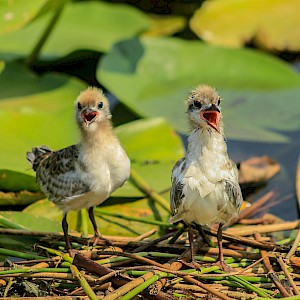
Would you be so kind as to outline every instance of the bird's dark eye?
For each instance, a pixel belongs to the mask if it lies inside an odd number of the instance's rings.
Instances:
[[[219,106],[221,101],[221,99],[219,97],[217,105]]]
[[[199,108],[203,107],[202,106],[201,102],[197,101],[194,101],[193,104],[195,107]]]
[[[98,109],[101,109],[103,106],[103,102],[99,102],[97,105]]]
[[[82,109],[82,105],[79,101],[77,104],[77,109],[80,110]]]

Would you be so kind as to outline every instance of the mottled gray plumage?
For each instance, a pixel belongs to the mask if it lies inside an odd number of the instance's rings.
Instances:
[[[79,150],[78,145],[74,145],[57,151],[53,151],[46,147],[36,147],[32,149],[32,152],[27,152],[27,158],[32,164],[33,168],[36,172],[36,178],[42,190],[48,197],[48,198],[59,206],[62,199],[79,196],[90,191],[90,187],[88,183],[84,178],[86,176],[80,176],[80,173],[84,174],[86,168],[83,162],[79,160]]]

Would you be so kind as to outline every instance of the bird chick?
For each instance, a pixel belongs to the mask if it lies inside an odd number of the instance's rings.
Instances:
[[[130,172],[130,162],[125,151],[120,144],[113,132],[110,120],[111,116],[108,102],[102,91],[94,87],[89,87],[79,95],[75,103],[75,119],[81,134],[81,138],[79,143],[57,151],[53,151],[45,146],[32,148],[32,152],[27,152],[27,159],[31,164],[36,174],[36,178],[42,190],[50,200],[63,210],[64,216],[62,222],[62,226],[65,238],[66,248],[70,253],[72,248],[68,234],[67,212],[71,210],[76,210],[87,208],[95,233],[94,238],[94,244],[103,238],[97,226],[94,215],[93,207],[102,203],[118,188],[129,178]]]
[[[172,171],[172,185],[170,201],[172,216],[169,222],[174,223],[181,221],[185,223],[188,227],[189,238],[192,264],[199,265],[194,261],[193,244],[193,235],[191,227],[193,224],[197,226],[219,224],[217,237],[218,241],[219,251],[218,263],[223,270],[229,269],[224,262],[222,250],[222,227],[230,222],[230,220],[238,214],[243,200],[238,180],[238,172],[235,164],[229,158],[227,152],[227,147],[224,139],[223,126],[220,109],[220,105],[221,99],[216,90],[206,85],[201,85],[192,91],[186,102],[188,108],[187,113],[192,129],[188,138],[188,143],[186,156],[178,161],[175,165]]]

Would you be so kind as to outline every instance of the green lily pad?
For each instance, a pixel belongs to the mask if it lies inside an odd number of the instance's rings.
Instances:
[[[130,158],[135,162],[148,163],[152,161],[160,162],[177,160],[179,158],[184,154],[182,142],[171,126],[162,118],[155,118],[153,119],[139,120],[122,125],[117,127],[115,131]]]
[[[6,1],[6,5],[2,2],[0,8],[0,35],[5,34],[9,32],[15,31],[28,25],[31,21],[48,12],[52,10],[57,8],[62,5],[68,0],[32,0],[27,0],[25,1]]]
[[[86,86],[78,81],[69,77],[55,74],[38,77],[15,63],[9,63],[0,75],[0,132],[2,140],[6,142],[1,144],[0,153],[0,167],[2,179],[0,185],[1,190],[19,191],[25,188],[31,191],[36,191],[36,187],[34,173],[26,159],[26,152],[36,145],[47,145],[55,150],[69,145],[77,141],[77,133],[73,118],[73,104],[79,93]],[[24,175],[20,175],[20,173],[32,176],[30,181],[30,177]]]
[[[61,227],[59,222],[51,220],[45,217],[36,215],[29,214],[25,212],[8,211],[6,212],[0,212],[0,226],[8,228],[17,229],[15,228],[22,229],[33,230],[40,229],[44,231],[54,232],[61,231]]]
[[[0,170],[0,190],[3,191],[9,191],[16,192],[22,190],[28,190],[32,192],[38,192],[39,188],[35,181],[32,180],[32,176],[30,175],[19,172],[9,170],[1,169]]]
[[[27,190],[25,190],[18,192],[2,192],[0,189],[0,206],[17,205],[28,205],[36,201],[44,198],[45,196],[43,193],[39,192],[34,193]]]
[[[287,140],[285,135],[277,132],[278,128],[282,131],[298,130],[300,104],[298,100],[300,96],[300,76],[285,63],[271,56],[247,49],[227,49],[206,45],[198,41],[188,41],[172,38],[143,38],[120,42],[100,61],[97,72],[98,79],[128,107],[137,114],[143,117],[151,117],[164,116],[178,131],[186,133],[189,127],[186,119],[184,101],[189,91],[201,83],[205,83],[215,86],[220,92],[224,99],[222,103],[227,137],[244,140],[282,142]],[[293,105],[293,110],[289,110],[289,122],[280,114],[287,109],[282,97],[288,95],[293,97],[289,99],[289,105]],[[256,123],[256,117],[261,121]],[[269,105],[266,118],[266,109]]]
[[[147,29],[150,25],[150,21],[147,15],[131,6],[119,4],[113,4],[97,1],[86,1],[84,2],[71,2],[66,5],[60,17],[42,50],[42,54],[61,56],[79,49],[89,49],[101,51],[107,51],[111,48],[112,44],[119,40],[135,36]],[[31,51],[52,17],[53,16],[48,13],[21,30],[0,37],[1,51],[26,55]],[[83,19],[84,22],[78,21]]]
[[[148,119],[135,121],[116,127],[116,133],[119,138],[132,162],[132,167],[152,186],[159,192],[166,190],[170,187],[170,177],[171,171],[176,161],[184,155],[184,148],[180,138],[174,131],[170,125],[163,118],[157,118],[155,119]],[[124,186],[113,193],[113,197],[145,197],[145,194],[135,187],[130,180],[123,185]]]
[[[287,50],[296,51],[300,51],[300,33],[297,29],[300,25],[300,20],[299,16],[300,4],[299,0],[292,0],[288,1],[282,0],[229,0],[225,1],[221,0],[213,0],[209,1],[205,1],[201,7],[196,11],[190,21],[190,28],[202,39],[212,44],[239,47],[252,40],[263,47],[272,51],[276,50],[283,51]]]

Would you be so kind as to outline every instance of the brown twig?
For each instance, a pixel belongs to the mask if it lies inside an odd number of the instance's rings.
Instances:
[[[251,247],[269,251],[273,251],[275,249],[280,252],[288,252],[290,248],[284,245],[277,245],[273,243],[261,241],[258,241],[240,236],[236,236],[230,233],[229,234],[229,229],[224,232],[223,233],[223,239],[225,239],[231,242],[240,244]],[[204,228],[205,231],[216,236],[217,234],[217,230],[213,229],[210,230],[210,231]],[[254,228],[260,227],[258,226],[245,226],[248,227],[253,227],[252,231],[251,229],[251,235],[255,232]],[[296,221],[294,225],[293,223],[294,226],[298,226],[300,221]],[[265,225],[268,226],[272,226],[270,225]]]
[[[148,258],[144,257],[131,253],[122,252],[112,251],[104,251],[97,254],[102,254],[106,255],[108,254],[113,255],[126,257],[137,260],[138,261],[143,262],[143,263],[155,266],[162,268],[164,268],[164,265],[160,264],[155,261]]]
[[[172,232],[168,233],[158,238],[154,239],[146,244],[140,246],[133,251],[135,253],[143,251],[149,248],[150,247],[151,247],[162,241],[167,239],[172,236],[173,236],[173,234],[175,233]]]
[[[298,229],[298,232],[294,242],[290,250],[286,256],[286,259],[290,259],[294,254],[295,253],[300,242],[300,229]]]
[[[212,288],[207,284],[203,284],[203,283],[189,276],[183,276],[182,278],[187,282],[191,283],[198,286],[202,288],[208,292],[220,298],[221,299],[226,300],[230,300],[233,299],[220,292]]]
[[[224,232],[229,233],[234,235],[243,236],[253,235],[255,233],[253,232],[264,233],[277,232],[279,231],[290,230],[299,228],[299,220],[296,220],[296,221],[280,223],[278,224],[261,225],[249,226],[237,227],[229,228]]]
[[[294,281],[291,276],[284,261],[283,260],[283,259],[280,255],[278,258],[278,262],[280,266],[283,271],[289,282],[289,283],[293,289],[293,291],[295,295],[299,295],[300,293],[300,292]]]
[[[263,257],[263,261],[266,268],[268,272],[268,276],[273,282],[280,292],[283,297],[287,297],[291,296],[287,291],[283,285],[281,283],[271,264],[269,259],[268,254],[265,250],[260,250],[261,256]],[[260,240],[260,235],[259,233],[255,233],[255,239]]]
[[[90,272],[95,273],[102,276],[108,274],[112,272],[114,272],[114,270],[108,268],[99,264],[98,264],[82,255],[81,253],[76,253],[75,258],[74,256],[73,264],[84,268]],[[118,274],[117,276],[113,277],[111,277],[111,281],[118,286],[121,286],[133,280],[131,278],[122,274]],[[173,297],[163,292],[160,292],[157,294],[155,299],[162,300],[170,299],[174,299]],[[141,293],[145,295],[149,298],[152,299],[152,297],[147,290],[145,290]],[[141,282],[142,284],[144,281],[141,277]]]

